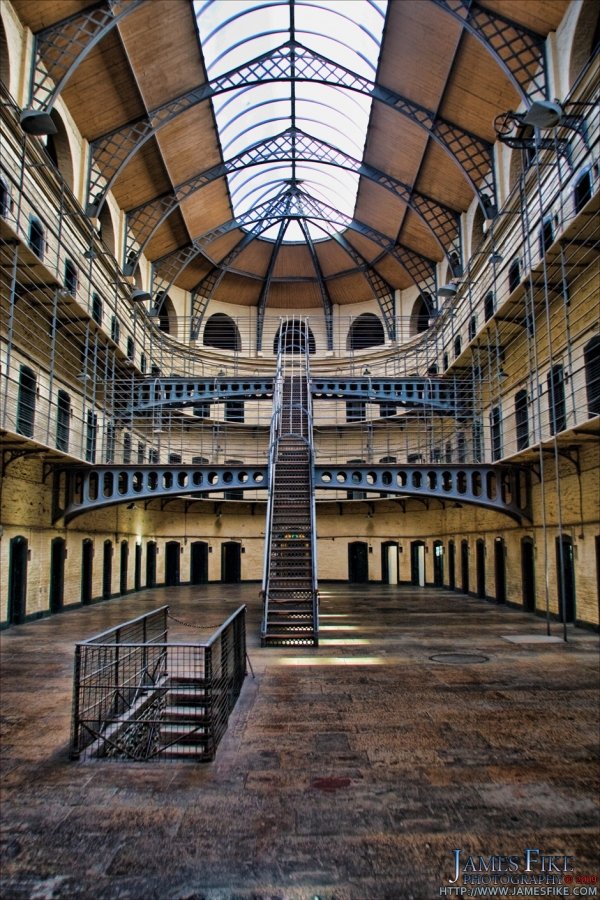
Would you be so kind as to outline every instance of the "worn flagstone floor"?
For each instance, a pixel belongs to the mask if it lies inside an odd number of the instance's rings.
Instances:
[[[570,627],[568,643],[522,640],[547,634],[544,621],[514,609],[442,591],[406,587],[322,585],[320,648],[260,648],[258,585],[157,588],[9,629],[1,634],[1,900],[291,900],[424,900],[453,895],[454,850],[463,850],[460,859],[523,854],[527,847],[549,856],[574,855],[570,897],[581,875],[600,876],[598,832],[598,637]],[[255,676],[248,675],[215,763],[172,763],[72,762],[68,760],[73,642],[166,602],[180,619],[201,623],[221,621],[243,602],[248,604],[248,649]],[[173,622],[169,639],[192,640],[190,630]],[[461,662],[445,653],[475,656]],[[552,634],[561,637],[561,627],[552,623]]]

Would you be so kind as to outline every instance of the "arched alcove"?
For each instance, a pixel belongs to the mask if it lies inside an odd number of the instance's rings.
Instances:
[[[306,346],[307,339],[309,354],[314,354],[316,348],[314,336],[311,329],[302,321],[293,319],[285,322],[280,326],[276,333],[273,345],[273,351],[276,355],[281,341],[281,349],[283,353],[304,353]]]
[[[159,328],[164,332],[173,335],[177,333],[177,316],[174,305],[170,297],[162,291],[157,296],[156,305],[159,322]]]
[[[11,70],[9,50],[9,44],[1,17],[0,18],[0,81],[10,93],[10,78]]]
[[[209,317],[204,328],[203,343],[206,346],[211,346],[219,349],[239,351],[242,349],[240,334],[236,324],[231,317],[223,313],[215,313]]]
[[[581,72],[587,63],[593,51],[597,46],[600,40],[600,6],[597,2],[580,3],[580,11],[577,23],[575,27],[571,49],[568,74],[569,80],[569,88],[573,86]]]
[[[429,321],[432,311],[432,307],[429,295],[421,294],[414,302],[410,318],[410,336],[422,333],[428,329],[429,325]]]
[[[347,350],[356,350],[365,349],[374,346],[385,344],[385,334],[382,322],[374,313],[365,313],[358,316],[352,323],[349,329],[347,339]]]
[[[46,152],[64,180],[65,183],[72,191],[74,186],[73,161],[67,130],[61,117],[57,110],[52,110],[51,117],[53,122],[57,130],[55,134],[47,135],[43,140]]]
[[[106,248],[114,255],[116,254],[116,230],[114,224],[113,217],[108,203],[104,203],[99,215],[100,228],[99,229],[99,235]]]

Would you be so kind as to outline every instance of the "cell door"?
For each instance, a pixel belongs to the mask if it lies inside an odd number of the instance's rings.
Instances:
[[[497,603],[506,603],[506,553],[504,540],[500,539],[496,539],[494,543],[494,558],[495,576],[496,598]]]
[[[461,543],[461,590],[465,593],[469,593],[469,546],[468,541],[464,540]]]
[[[413,541],[411,544],[411,583],[416,586],[425,586],[425,544],[421,541]]]
[[[82,559],[81,582],[81,600],[82,604],[89,604],[92,599],[92,577],[93,555],[93,543],[91,539],[85,539],[82,543]]]
[[[156,567],[157,547],[156,542],[152,541],[147,543],[146,552],[146,587],[150,588],[156,586]]]
[[[384,542],[381,546],[382,578],[382,582],[385,584],[397,585],[399,581],[399,548],[397,542]]]
[[[9,561],[9,573],[8,620],[9,624],[20,624],[25,620],[26,610],[27,582],[28,556],[28,543],[26,538],[18,536],[10,540]]]
[[[141,544],[135,543],[134,570],[134,587],[135,591],[139,591],[141,587],[142,553],[142,548]]]
[[[349,583],[364,584],[368,583],[368,543],[357,541],[349,543],[348,548],[348,579]]]
[[[450,590],[455,590],[456,584],[456,576],[455,545],[454,541],[452,540],[448,542],[448,586]]]
[[[435,541],[433,545],[434,561],[434,585],[437,587],[443,587],[444,583],[444,566],[443,545],[441,541]]]
[[[522,598],[523,606],[526,611],[535,612],[535,575],[534,544],[532,538],[523,538],[521,542],[521,563],[522,585]]]
[[[556,537],[556,557],[559,604],[559,615],[562,622],[573,623],[576,618],[576,604],[574,560],[573,545],[571,539],[565,536],[561,539]]]
[[[120,548],[120,594],[123,595],[127,593],[128,585],[128,569],[129,547],[127,541],[122,541]]]
[[[241,543],[230,541],[222,544],[221,551],[221,579],[222,583],[228,583],[232,584],[241,582]]]
[[[105,540],[103,547],[103,588],[102,593],[103,599],[108,599],[111,597],[112,589],[112,561],[113,549],[111,540]]]
[[[201,541],[196,541],[191,544],[190,575],[190,583],[195,585],[208,583],[208,543]]]
[[[180,583],[180,544],[176,541],[168,541],[165,546],[165,586],[178,586]]]
[[[57,613],[63,608],[64,602],[64,580],[65,550],[65,542],[63,538],[54,538],[51,543],[50,578],[49,609],[51,613]]]
[[[486,595],[485,562],[485,542],[479,538],[476,543],[476,566],[477,588],[477,596],[483,599]]]

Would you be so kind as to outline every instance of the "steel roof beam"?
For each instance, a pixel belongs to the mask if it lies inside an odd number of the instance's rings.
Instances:
[[[128,242],[126,247],[127,273],[132,274],[145,247],[156,231],[184,200],[203,187],[219,178],[248,167],[283,161],[310,162],[336,166],[355,172],[389,191],[404,202],[425,222],[453,267],[454,260],[461,257],[460,213],[414,190],[411,186],[376,168],[344,153],[334,146],[319,140],[296,128],[290,128],[272,138],[259,142],[236,156],[196,175],[176,186],[173,190],[135,208],[127,213]]]
[[[137,151],[164,126],[196,105],[222,93],[257,84],[300,81],[327,84],[369,96],[395,110],[427,132],[457,164],[479,200],[486,217],[495,214],[496,200],[492,144],[390,89],[350,71],[294,41],[288,41],[279,47],[238,68],[169,101],[153,110],[145,117],[98,138],[91,145],[92,162],[89,183],[88,213],[97,215],[108,191]]]

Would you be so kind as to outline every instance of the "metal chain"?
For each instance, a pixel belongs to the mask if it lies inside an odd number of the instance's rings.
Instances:
[[[178,623],[187,627],[194,628],[202,630],[211,629],[215,629],[220,628],[223,623],[204,625],[199,625],[187,622],[178,618],[174,616],[170,613],[167,613],[167,617]]]

